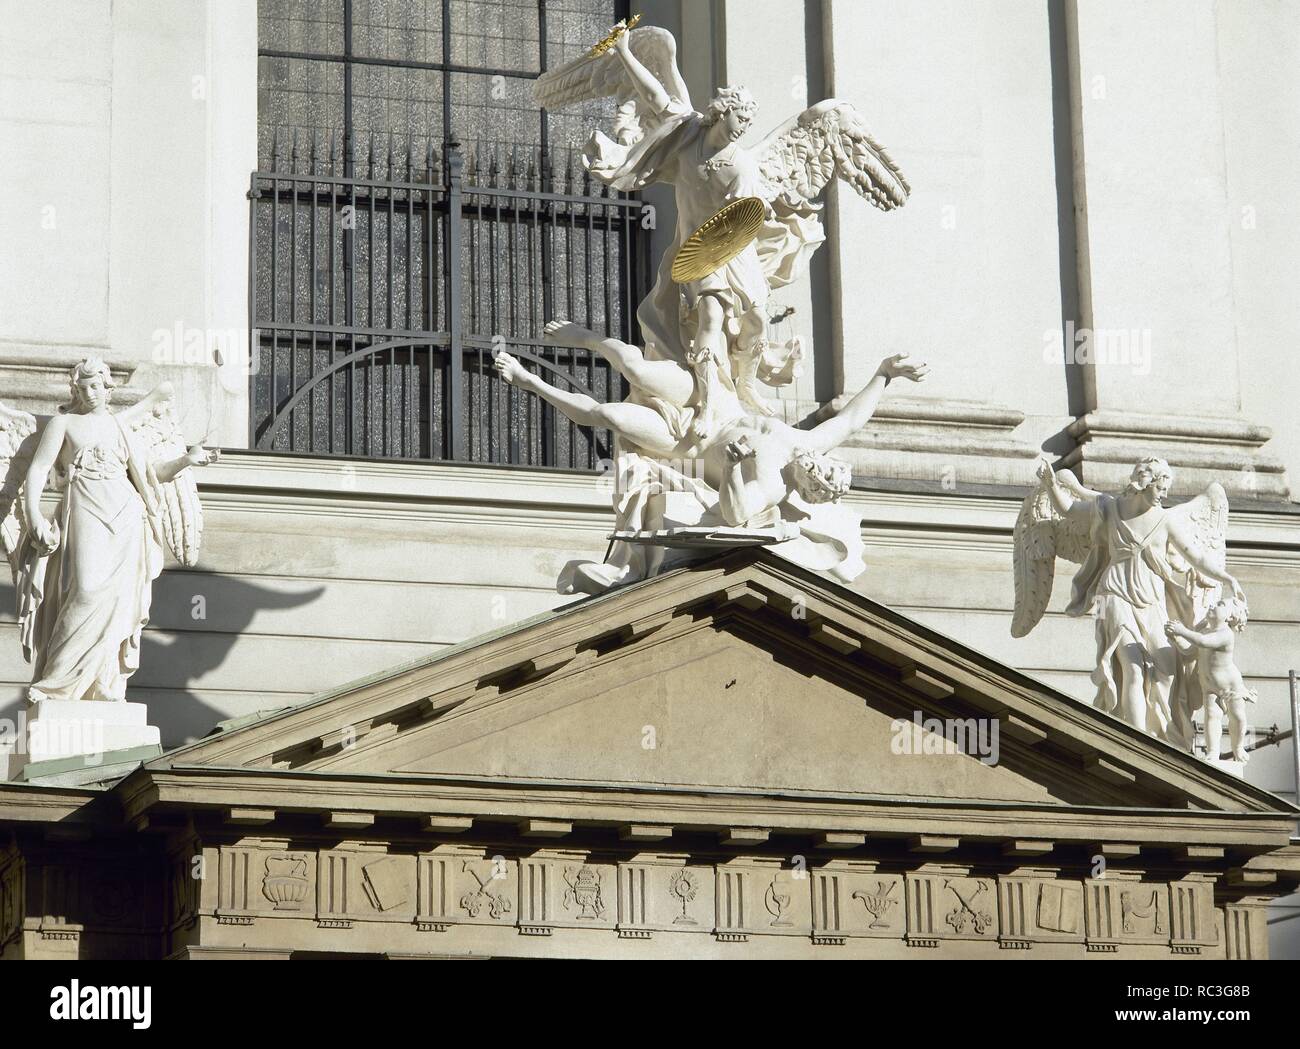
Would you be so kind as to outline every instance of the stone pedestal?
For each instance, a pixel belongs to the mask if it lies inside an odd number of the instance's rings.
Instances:
[[[43,700],[28,705],[19,725],[14,749],[8,758],[8,779],[29,779],[47,775],[58,775],[126,760],[141,760],[161,752],[159,729],[148,724],[148,713],[145,704],[125,702]]]

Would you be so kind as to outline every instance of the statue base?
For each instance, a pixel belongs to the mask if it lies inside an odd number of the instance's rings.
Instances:
[[[637,531],[616,531],[607,538],[615,541],[684,549],[725,549],[750,546],[765,546],[783,543],[799,537],[799,526],[780,520],[772,528],[752,528],[721,526],[693,526]]]
[[[91,769],[102,765],[109,756],[123,752],[146,756],[161,753],[159,729],[149,725],[147,707],[140,703],[96,701],[61,701],[48,699],[30,703],[22,715],[4,779],[32,779],[39,771],[36,766],[61,774],[77,768]]]

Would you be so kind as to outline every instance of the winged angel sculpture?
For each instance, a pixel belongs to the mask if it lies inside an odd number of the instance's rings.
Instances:
[[[1193,742],[1192,712],[1203,703],[1203,685],[1195,667],[1196,651],[1181,656],[1165,626],[1172,622],[1187,630],[1203,622],[1227,590],[1244,611],[1246,596],[1224,565],[1229,504],[1222,486],[1213,484],[1191,501],[1164,508],[1173,477],[1167,462],[1150,456],[1134,466],[1128,487],[1116,497],[1085,488],[1068,472],[1054,473],[1045,461],[1039,466],[1040,487],[1025,500],[1014,530],[1015,605],[1011,633],[1016,637],[1026,636],[1041,620],[1051,595],[1055,560],[1058,556],[1082,565],[1074,579],[1067,615],[1095,615],[1098,666],[1092,678],[1098,689],[1094,705],[1191,753]],[[1217,739],[1208,742],[1215,758]]]
[[[695,110],[677,65],[672,34],[657,28],[630,29],[622,23],[590,53],[539,78],[535,96],[548,110],[608,96],[619,103],[612,136],[594,131],[584,159],[593,177],[628,193],[660,182],[674,187],[678,222],[652,291],[637,309],[645,348],[602,337],[559,319],[547,324],[547,339],[600,352],[628,381],[632,392],[623,403],[606,405],[554,388],[503,352],[495,357],[502,378],[537,394],[580,424],[607,427],[616,435],[619,458],[615,539],[603,565],[572,563],[561,577],[560,590],[595,592],[653,574],[664,566],[663,547],[764,543],[800,564],[851,579],[862,571],[860,518],[839,503],[849,486],[851,467],[827,455],[867,422],[891,379],[924,380],[927,368],[901,354],[885,359],[867,386],[835,417],[808,431],[780,423],[757,387],[790,384],[799,372],[802,344],[797,338],[775,347],[768,340],[770,291],[798,280],[824,236],[815,200],[835,177],[846,181],[882,211],[904,204],[909,184],[848,102],[823,101],[783,124],[752,150],[738,144],[756,116],[755,99],[742,87],[723,87],[702,112]]]
[[[751,150],[738,145],[756,116],[756,102],[744,87],[724,87],[702,112],[696,111],[676,63],[676,45],[670,32],[653,26],[624,32],[621,27],[593,52],[544,75],[536,82],[535,97],[546,108],[555,109],[593,99],[612,97],[619,103],[612,138],[596,130],[586,149],[585,162],[592,175],[618,190],[632,192],[658,182],[674,187],[678,220],[673,243],[664,256],[654,289],[637,311],[648,360],[669,359],[692,369],[696,389],[688,410],[651,399],[679,438],[691,431],[699,441],[707,440],[718,425],[711,408],[717,386],[727,387],[752,412],[771,414],[756,385],[786,386],[797,376],[802,346],[798,339],[778,349],[766,339],[770,291],[798,280],[824,237],[815,200],[835,177],[846,181],[875,206],[887,211],[904,204],[911,188],[888,154],[870,135],[852,104],[836,100],[823,101],[785,122]],[[698,279],[678,284],[670,272],[685,241],[730,203],[748,198],[761,201],[765,217],[755,240],[728,262]]]
[[[216,451],[185,446],[173,407],[171,386],[165,383],[131,407],[115,414],[108,410],[114,383],[106,364],[91,357],[71,370],[70,399],[38,434],[35,416],[0,405],[0,542],[13,570],[23,656],[35,666],[28,699],[125,701],[127,681],[139,666],[140,635],[149,618],[152,584],[162,570],[166,548],[186,567],[197,563],[204,519],[191,469],[217,460]],[[50,479],[61,497],[55,519],[47,520],[41,510],[42,495]]]

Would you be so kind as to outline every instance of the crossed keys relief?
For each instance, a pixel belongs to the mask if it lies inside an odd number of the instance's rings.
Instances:
[[[464,860],[462,866],[463,871],[470,873],[478,885],[478,889],[461,895],[460,905],[470,917],[477,917],[486,901],[488,908],[488,913],[491,918],[498,919],[511,910],[511,902],[503,893],[492,888],[492,882],[505,879],[506,875],[501,865],[495,860],[486,861],[486,873],[482,872],[483,862]]]
[[[958,906],[945,916],[946,923],[952,927],[955,933],[960,934],[964,932],[968,923],[972,924],[976,934],[982,935],[993,923],[993,917],[988,911],[977,909],[977,902],[988,886],[983,881],[963,879],[945,879],[944,886],[954,894],[958,901]]]

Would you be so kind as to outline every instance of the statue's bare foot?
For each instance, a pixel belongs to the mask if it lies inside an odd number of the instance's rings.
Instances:
[[[1233,749],[1232,754],[1233,760],[1244,764],[1248,761],[1250,756],[1244,746]]]
[[[512,385],[521,385],[530,374],[517,359],[503,351],[498,351],[493,358],[493,365],[498,374],[503,380]]]
[[[562,345],[579,346],[584,346],[597,337],[592,331],[565,319],[558,318],[547,323],[544,329],[544,336],[547,341]]]

